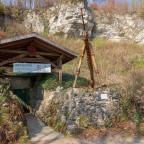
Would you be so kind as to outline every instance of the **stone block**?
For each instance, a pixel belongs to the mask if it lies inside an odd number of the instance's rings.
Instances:
[[[77,133],[78,131],[78,129],[76,125],[74,124],[70,125],[68,125],[66,129],[68,132],[73,133]]]

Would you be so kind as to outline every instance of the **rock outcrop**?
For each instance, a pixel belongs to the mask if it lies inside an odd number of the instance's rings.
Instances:
[[[42,33],[44,30],[44,25],[42,20],[40,16],[41,15],[36,14],[34,11],[30,11],[25,18],[23,23],[24,27],[28,29],[30,31],[37,32],[38,33]]]
[[[96,23],[97,28],[97,32],[95,36],[96,37],[102,37],[111,40],[115,41],[119,41],[123,40],[136,43],[144,43],[144,20],[137,14],[122,14],[117,12],[96,11],[95,11],[95,20],[97,24]]]
[[[79,2],[81,3],[73,4],[69,3],[60,5],[57,5],[50,8],[43,13],[37,13],[33,11],[30,11],[25,18],[23,25],[30,30],[35,32],[42,33],[46,30],[48,31],[46,32],[53,35],[57,34],[58,35],[63,35],[66,37],[80,37],[81,34],[83,30],[83,26],[81,14],[81,8],[83,8],[83,12],[86,26],[90,36],[92,36],[94,28],[95,28],[94,17],[91,11],[86,2]]]
[[[36,32],[40,34],[44,34],[45,36],[49,34],[52,35],[58,35],[67,37],[71,37],[80,38],[83,30],[83,25],[81,15],[81,8],[83,8],[84,17],[86,26],[86,28],[88,31],[90,36],[95,37],[101,37],[105,38],[109,40],[116,41],[118,42],[122,40],[135,43],[139,43],[144,44],[144,18],[140,17],[141,16],[136,13],[131,14],[127,13],[124,13],[116,11],[112,11],[98,10],[92,11],[88,5],[87,0],[84,0],[84,2],[79,2],[76,4],[69,3],[57,4],[47,9],[31,10],[26,10],[23,15],[23,19],[20,24],[31,32]],[[0,18],[0,26],[2,25],[6,25],[6,23],[10,23],[10,21],[14,21],[7,16],[3,16],[1,17]]]

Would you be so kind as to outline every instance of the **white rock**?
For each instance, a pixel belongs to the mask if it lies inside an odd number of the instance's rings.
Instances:
[[[28,29],[33,32],[42,33],[44,30],[44,26],[41,19],[39,15],[34,12],[29,12],[25,18],[24,22],[23,23],[24,27]]]

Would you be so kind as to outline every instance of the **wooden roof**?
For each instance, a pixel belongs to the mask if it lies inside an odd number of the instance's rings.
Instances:
[[[56,67],[57,65],[57,60],[62,59],[62,64],[66,63],[72,60],[78,56],[78,54],[73,51],[58,44],[54,42],[35,33],[31,33],[26,35],[8,39],[2,40],[0,40],[0,66],[12,66],[11,64],[14,62],[21,62],[40,63],[48,63],[52,64],[52,67]],[[36,48],[35,56],[29,56],[28,53],[28,47],[31,45]]]

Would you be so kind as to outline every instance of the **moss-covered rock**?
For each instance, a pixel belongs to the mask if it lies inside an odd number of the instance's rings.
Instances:
[[[80,121],[80,125],[78,125],[82,128],[87,128],[89,126],[89,122],[87,118],[83,115],[80,115],[79,117]]]

